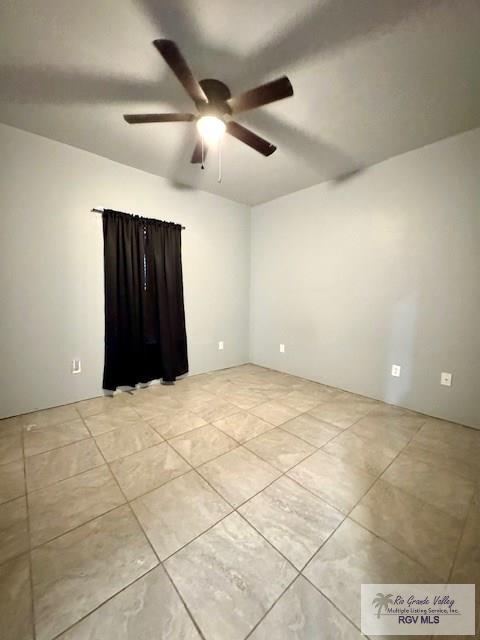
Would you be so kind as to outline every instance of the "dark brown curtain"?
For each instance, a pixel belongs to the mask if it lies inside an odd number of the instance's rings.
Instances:
[[[105,359],[103,388],[113,390],[120,386],[132,386],[155,379],[171,382],[188,371],[181,255],[181,225],[144,218],[106,209],[103,214],[105,298]]]

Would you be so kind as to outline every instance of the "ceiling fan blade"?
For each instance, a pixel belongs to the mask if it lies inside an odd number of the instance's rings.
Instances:
[[[173,41],[166,39],[157,39],[153,43],[166,62],[174,73],[189,95],[195,103],[207,103],[208,99],[198,81],[196,80],[177,46]]]
[[[198,164],[202,163],[202,143],[201,139],[198,139],[194,148],[191,159],[191,164]],[[205,160],[208,151],[208,147],[204,144],[203,155],[203,160]]]
[[[227,101],[233,113],[237,113],[249,110],[289,97],[293,95],[293,88],[288,78],[284,76],[276,80],[267,83],[232,98]]]
[[[235,137],[265,156],[269,156],[274,153],[277,147],[236,122],[231,121],[226,124],[226,130],[231,136]]]
[[[189,122],[195,120],[195,116],[193,114],[183,113],[169,113],[165,114],[130,114],[124,115],[125,121],[130,124],[149,123],[182,122]]]

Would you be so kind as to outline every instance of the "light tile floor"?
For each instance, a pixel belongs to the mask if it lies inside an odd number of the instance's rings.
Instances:
[[[243,366],[184,379],[172,387],[157,385],[109,398],[98,398],[0,421],[0,620],[2,640],[155,640],[287,640],[360,639],[360,583],[475,582],[480,603],[480,432],[254,365]]]

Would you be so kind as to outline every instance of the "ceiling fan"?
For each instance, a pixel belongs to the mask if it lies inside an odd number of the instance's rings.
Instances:
[[[178,122],[195,122],[200,136],[196,143],[191,159],[191,163],[203,163],[209,143],[218,141],[225,131],[263,155],[270,156],[277,147],[240,124],[231,119],[231,116],[292,96],[293,88],[288,78],[284,76],[233,97],[227,85],[216,79],[205,79],[197,81],[177,46],[172,40],[158,39],[153,43],[195,104],[198,114],[186,113],[144,114],[123,115],[128,124]]]

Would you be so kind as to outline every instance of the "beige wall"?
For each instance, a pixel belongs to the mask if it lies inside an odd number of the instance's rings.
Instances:
[[[480,426],[480,128],[386,161],[341,182],[325,183],[252,208],[251,361],[467,425]],[[450,389],[439,385],[441,371],[453,372],[453,385]],[[402,365],[401,378],[393,378],[390,373],[392,363]],[[279,343],[285,343],[285,354],[279,352]]]
[[[105,206],[178,222],[186,226],[183,237],[184,282],[190,370],[195,373],[243,363],[248,359],[249,237],[250,212],[248,207],[201,191],[176,189],[165,180],[94,155],[11,127],[0,125],[1,170],[0,183],[0,417],[66,403],[100,394],[103,365],[104,318],[103,313],[103,255],[101,215],[90,213],[91,206]],[[83,372],[75,376],[69,372],[73,357],[81,357]],[[218,340],[224,340],[226,350],[218,351]]]

